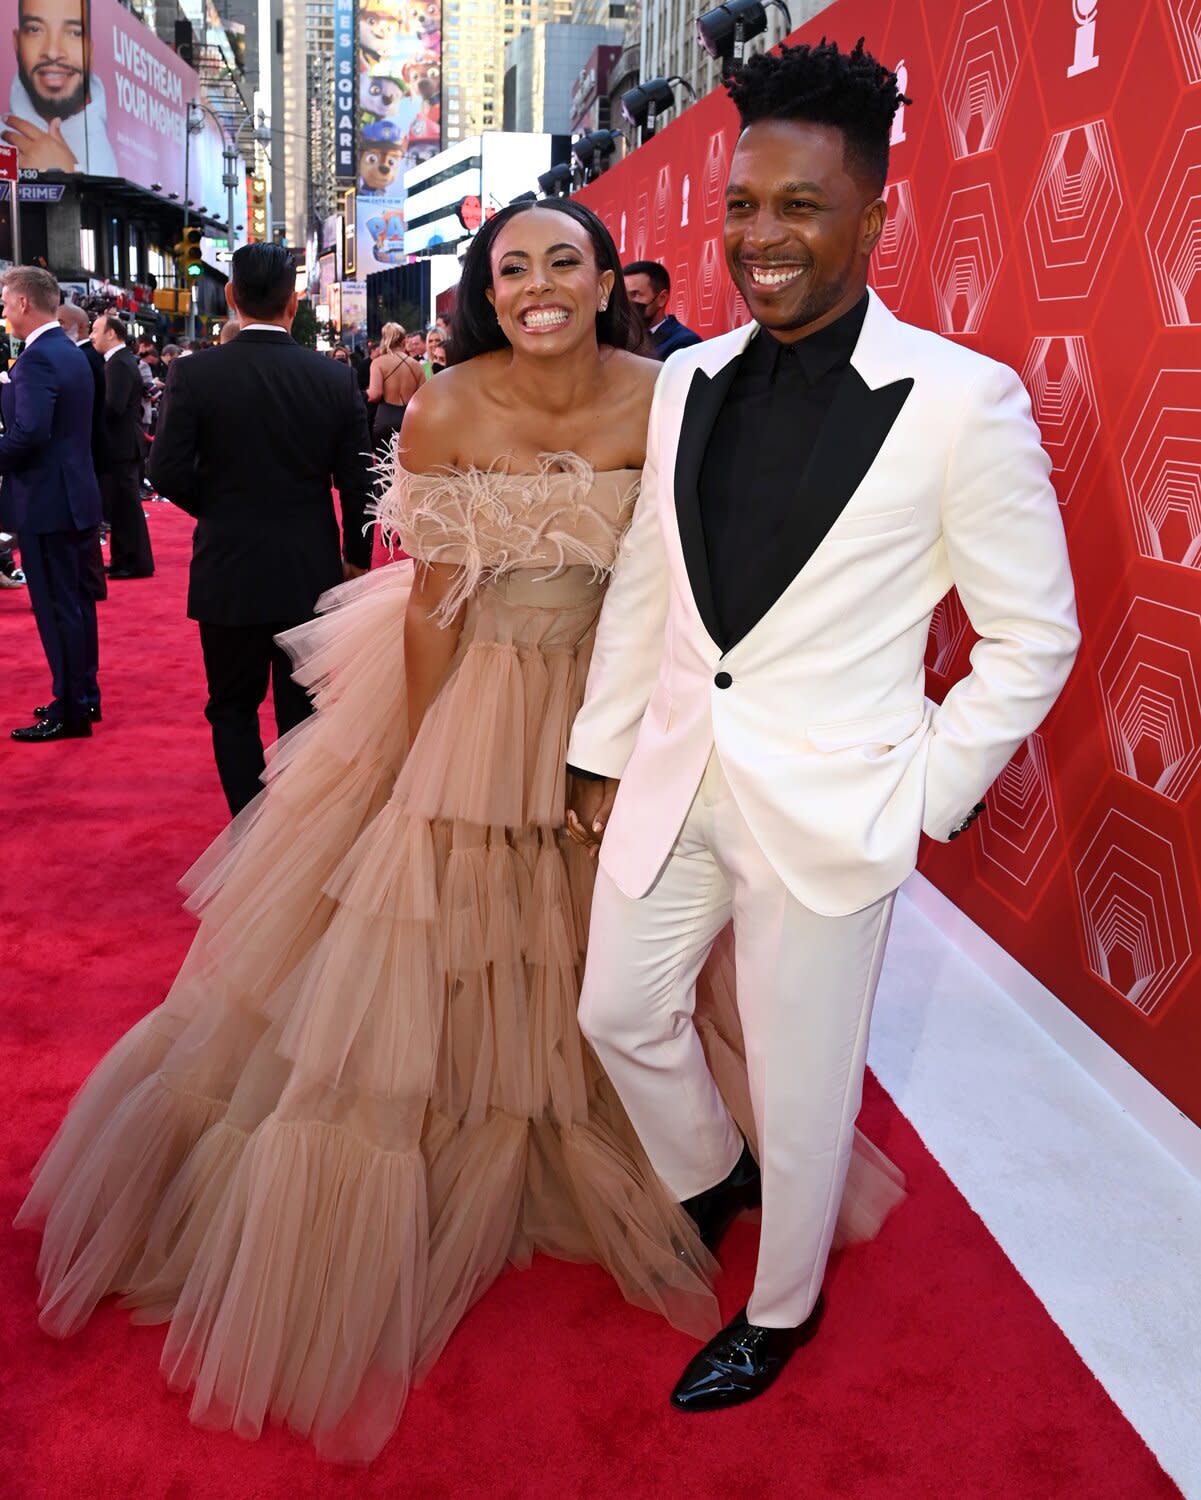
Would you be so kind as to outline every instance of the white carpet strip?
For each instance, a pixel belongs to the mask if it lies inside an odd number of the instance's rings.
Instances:
[[[1189,1499],[1201,1500],[1201,1172],[1201,1134],[1079,1023],[1062,1020],[1064,1008],[927,882],[915,875],[899,899],[873,1023],[869,1065],[1080,1355]]]

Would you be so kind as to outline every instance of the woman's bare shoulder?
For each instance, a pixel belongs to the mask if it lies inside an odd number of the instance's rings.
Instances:
[[[623,350],[615,350],[607,362],[607,376],[633,403],[649,406],[653,396],[655,385],[663,367],[660,361]]]
[[[464,415],[480,397],[479,372],[473,367],[481,361],[474,360],[459,366],[453,366],[426,380],[413,395],[406,406],[400,439],[400,454],[402,465],[412,473],[429,472],[461,463],[460,450],[465,430]]]

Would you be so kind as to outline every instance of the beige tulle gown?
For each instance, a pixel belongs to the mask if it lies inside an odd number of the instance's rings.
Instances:
[[[45,1227],[39,1266],[43,1328],[59,1336],[78,1329],[104,1295],[120,1292],[138,1320],[168,1324],[162,1367],[171,1386],[192,1391],[192,1419],[254,1437],[269,1418],[286,1422],[334,1459],[370,1459],[395,1429],[413,1376],[431,1364],[467,1309],[508,1262],[527,1263],[533,1251],[603,1264],[628,1298],[700,1338],[719,1324],[709,1257],[653,1172],[575,1021],[594,867],[563,835],[566,738],[581,695],[604,586],[637,493],[637,471],[595,472],[573,455],[549,455],[534,475],[450,471],[442,477],[394,475],[380,519],[411,555],[462,569],[447,610],[469,601],[453,665],[410,750],[401,631],[413,564],[402,561],[331,592],[319,619],[284,638],[318,712],[277,747],[262,792],[187,877],[199,931],[167,999],[117,1043],[87,1080],[41,1162],[17,1222]],[[727,948],[710,965],[698,1024],[734,1112],[751,1131]],[[867,1238],[902,1192],[896,1170],[860,1137],[843,1206],[843,1239]]]

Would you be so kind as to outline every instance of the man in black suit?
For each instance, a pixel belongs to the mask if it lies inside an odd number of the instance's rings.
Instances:
[[[82,306],[65,301],[58,309],[58,321],[63,329],[85,356],[92,370],[94,394],[91,436],[91,449],[95,473],[99,476],[104,467],[105,438],[106,365],[103,358],[92,345],[90,338],[90,321]],[[86,590],[85,627],[87,639],[86,680],[86,702],[93,723],[101,720],[101,698],[98,680],[99,657],[96,603],[107,598],[107,583],[98,527],[94,541],[88,549],[84,564]],[[34,710],[38,718],[49,718],[51,704]]]
[[[198,621],[210,696],[205,714],[211,724],[216,764],[232,814],[256,796],[265,761],[257,714],[271,684],[277,729],[283,734],[311,712],[306,692],[291,679],[289,661],[275,636],[313,617],[319,594],[369,568],[372,543],[363,531],[372,490],[369,433],[353,370],[302,348],[289,335],[297,304],[293,260],[283,247],[258,242],[235,251],[226,299],[240,322],[239,336],[225,346],[174,361],[168,380],[165,405],[150,458],[149,475],[159,492],[196,518],[187,614]],[[342,514],[341,548],[331,485],[339,490]]]
[[[139,490],[146,445],[142,426],[143,382],[138,362],[126,343],[126,325],[116,314],[101,314],[94,323],[90,341],[105,361],[105,450],[100,482],[110,528],[110,579],[148,578],[154,572],[153,554]]]
[[[623,267],[623,277],[629,298],[644,321],[658,358],[663,361],[676,350],[703,343],[700,335],[684,325],[666,311],[671,289],[670,275],[664,266],[654,261],[644,260],[631,263]]]

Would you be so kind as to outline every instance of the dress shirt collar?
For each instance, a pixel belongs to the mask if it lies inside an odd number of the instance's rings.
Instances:
[[[114,356],[122,350],[126,346],[119,343],[104,353],[103,357],[106,363]]]
[[[252,323],[243,325],[239,329],[239,333],[254,331],[262,331],[288,335],[288,330],[278,323]]]
[[[752,372],[766,374],[773,383],[782,370],[796,369],[810,386],[840,367],[849,364],[863,326],[869,300],[866,292],[862,299],[838,319],[806,337],[789,344],[783,343],[762,327],[750,344],[744,357],[744,367],[749,366]]]
[[[23,348],[28,348],[43,334],[49,330],[60,327],[56,318],[44,323],[33,330],[27,337],[24,342]]]

